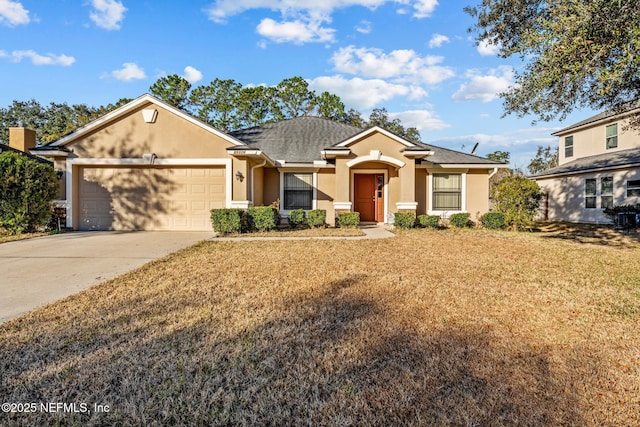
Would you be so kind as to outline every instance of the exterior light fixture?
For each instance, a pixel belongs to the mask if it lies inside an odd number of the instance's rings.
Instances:
[[[244,178],[244,176],[242,172],[238,170],[235,175],[236,179],[240,182],[243,182]]]

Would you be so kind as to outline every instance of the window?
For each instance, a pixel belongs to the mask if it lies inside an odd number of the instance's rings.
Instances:
[[[632,181],[627,181],[627,197],[640,197],[640,180],[634,180]]]
[[[596,190],[597,188],[596,183],[596,179],[585,179],[585,208],[589,209],[596,208]]]
[[[614,124],[606,126],[606,149],[618,148],[617,131],[617,124]]]
[[[459,174],[433,174],[433,210],[445,210],[458,211],[462,209],[462,176]]]
[[[573,136],[566,136],[564,142],[565,154],[565,158],[572,157],[573,155]]]
[[[601,196],[601,209],[610,208],[613,206],[613,177],[609,176],[610,177],[602,177],[601,180],[600,192]]]
[[[284,210],[300,209],[311,210],[312,208],[313,196],[313,174],[309,173],[284,173]]]

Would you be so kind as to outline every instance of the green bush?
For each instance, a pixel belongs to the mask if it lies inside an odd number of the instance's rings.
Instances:
[[[359,226],[360,220],[360,216],[359,212],[343,212],[338,214],[337,219],[337,223],[338,227],[343,228],[354,228]]]
[[[271,206],[261,206],[259,207],[252,207],[247,209],[246,213],[248,222],[249,230],[254,231],[254,230],[261,231],[267,231],[275,229],[279,223],[280,219],[278,209]]]
[[[304,209],[294,209],[289,212],[288,221],[290,226],[294,228],[304,225],[307,223],[306,213]]]
[[[221,234],[238,233],[245,231],[243,225],[246,221],[245,212],[241,209],[213,209],[211,212],[211,218],[214,231]]]
[[[46,223],[50,216],[50,202],[58,193],[58,182],[53,167],[11,151],[6,151],[0,154],[0,227],[5,228],[10,234],[18,234],[24,231],[28,232],[35,231]]]
[[[614,226],[622,228],[623,224],[618,224],[619,213],[630,214],[636,214],[640,213],[640,204],[635,205],[629,204],[627,205],[618,205],[612,206],[603,210],[603,214],[609,218]]]
[[[536,182],[524,177],[515,175],[504,178],[497,183],[492,190],[492,195],[494,203],[494,210],[504,214],[505,224],[506,227],[513,230],[531,230],[534,223],[534,219],[540,204],[543,194],[539,186]]]
[[[463,228],[468,227],[472,224],[470,220],[470,214],[468,213],[455,213],[457,214],[453,214],[449,217],[449,221],[452,226],[458,228]]]
[[[317,210],[312,210],[308,212],[307,217],[307,222],[310,227],[324,227],[326,224],[326,210],[316,209]]]
[[[481,216],[480,221],[483,227],[489,229],[501,229],[505,227],[505,221],[504,214],[497,212],[488,212]]]
[[[421,226],[427,228],[438,228],[440,225],[440,216],[436,215],[428,215],[424,214],[418,216],[418,221]]]
[[[394,214],[394,226],[398,228],[408,229],[414,227],[416,220],[415,213],[411,212],[399,212]]]

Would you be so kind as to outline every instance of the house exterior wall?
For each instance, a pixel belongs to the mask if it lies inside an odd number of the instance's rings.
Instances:
[[[629,149],[636,147],[640,147],[640,135],[637,130],[626,129],[629,123],[628,119],[615,119],[595,123],[595,124],[587,128],[564,132],[559,135],[559,165],[581,158],[606,153]],[[606,148],[606,126],[617,123],[618,137],[618,147],[609,149]],[[573,135],[573,156],[569,157],[565,157],[565,137]]]
[[[264,168],[263,177],[263,205],[267,206],[273,204],[279,199],[280,195],[280,176],[279,171],[275,168]]]
[[[416,169],[415,176],[415,199],[418,204],[416,212],[417,215],[426,214],[428,209],[428,193],[429,195],[428,186],[428,175],[426,169],[420,168]]]
[[[475,221],[475,216],[479,214],[480,216],[489,210],[489,172],[486,170],[476,170],[470,169],[466,175],[466,196],[467,200],[466,204],[467,212],[471,213],[471,218]]]
[[[333,204],[336,185],[336,177],[334,169],[320,169],[317,174],[317,180],[318,184],[317,193],[317,208],[326,211],[326,220],[329,225],[334,226],[335,224],[335,212]]]
[[[252,168],[253,173],[252,177],[253,181],[252,196],[251,194],[253,205],[256,206],[264,206],[264,167],[258,167],[253,169]]]
[[[626,186],[628,180],[640,180],[640,168],[629,168],[612,171],[590,172],[570,175],[559,177],[543,178],[536,180],[545,193],[541,215],[552,221],[562,221],[582,223],[603,224],[610,223],[610,219],[603,214],[600,181],[602,177],[613,177],[613,205],[640,204],[640,197],[626,197]],[[585,187],[586,179],[596,179],[596,208],[585,208]]]

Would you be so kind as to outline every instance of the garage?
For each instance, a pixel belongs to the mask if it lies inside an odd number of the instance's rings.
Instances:
[[[78,184],[78,228],[82,230],[158,230],[211,231],[210,210],[216,208],[224,208],[226,204],[226,181],[225,166],[179,167],[145,166],[100,167],[86,166],[78,168],[77,174]]]

